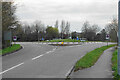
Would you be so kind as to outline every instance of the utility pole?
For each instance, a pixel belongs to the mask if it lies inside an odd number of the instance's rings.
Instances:
[[[39,42],[39,30],[38,32],[38,36],[37,34],[38,40],[38,44]]]
[[[118,16],[118,73],[120,76],[120,0],[119,0],[118,5],[118,13],[119,11]]]

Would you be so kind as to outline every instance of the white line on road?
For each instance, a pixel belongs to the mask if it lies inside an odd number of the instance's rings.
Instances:
[[[5,73],[11,70],[20,66],[24,64],[24,63],[25,62],[21,63],[8,69],[2,72],[0,72],[0,75]],[[38,56],[34,58],[31,59],[33,60],[37,59],[45,55],[46,54],[43,54]],[[51,51],[46,52],[47,54],[55,51],[57,49],[55,48]]]
[[[35,60],[43,56],[43,55],[44,54],[40,55],[34,58],[31,59],[34,60]]]
[[[17,65],[6,70],[2,72],[0,72],[0,75],[9,71],[20,66],[24,64],[24,63],[24,62]]]
[[[49,51],[44,54],[38,56],[34,58],[31,59],[34,60],[35,60],[45,55],[46,54],[48,54],[55,51],[57,49],[55,48],[51,51]]]
[[[48,52],[45,53],[48,54],[52,51],[48,51]]]
[[[74,66],[73,65],[65,75],[67,77],[71,72]]]

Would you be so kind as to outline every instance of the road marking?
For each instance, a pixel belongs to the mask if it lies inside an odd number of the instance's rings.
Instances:
[[[35,60],[45,55],[46,54],[48,54],[55,51],[57,49],[55,48],[51,51],[49,51],[44,54],[38,56],[34,58],[31,59],[34,60]]]
[[[72,71],[74,67],[73,65],[65,75],[66,77],[69,76],[69,75]]]
[[[44,54],[40,55],[34,58],[31,59],[34,60],[35,60],[43,56],[43,55]]]
[[[53,51],[54,51],[58,48],[54,48]]]
[[[2,72],[0,72],[0,75],[5,73],[11,70],[20,66],[24,64],[24,63],[25,62],[21,63],[8,69]],[[34,58],[31,59],[33,60],[37,59],[45,55],[46,54],[43,54],[38,56]],[[55,51],[57,49],[55,48],[51,51],[46,52],[46,53],[50,53]]]
[[[48,51],[48,52],[45,53],[47,54],[51,52],[52,51]]]
[[[24,63],[24,62],[17,65],[6,70],[2,72],[0,72],[0,75],[5,73],[11,70],[20,66],[24,64]]]

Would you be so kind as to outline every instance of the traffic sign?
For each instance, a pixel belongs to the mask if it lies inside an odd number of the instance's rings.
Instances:
[[[11,40],[12,38],[12,32],[10,31],[4,31],[4,40]]]
[[[78,40],[79,40],[78,36],[77,39]]]
[[[16,41],[17,40],[17,36],[13,36],[13,40]]]
[[[107,33],[106,38],[108,41],[110,38],[110,37]]]
[[[42,41],[44,41],[44,38],[42,38]]]

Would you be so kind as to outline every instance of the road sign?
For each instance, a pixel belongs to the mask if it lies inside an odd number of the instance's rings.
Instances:
[[[12,35],[11,31],[4,31],[4,40],[11,40],[12,36]]]
[[[42,41],[44,41],[44,38],[42,38]]]
[[[13,40],[16,41],[17,40],[17,36],[13,36]]]
[[[110,38],[108,34],[106,36],[107,41],[108,40],[110,39]]]
[[[78,36],[77,39],[78,40],[79,40]]]

